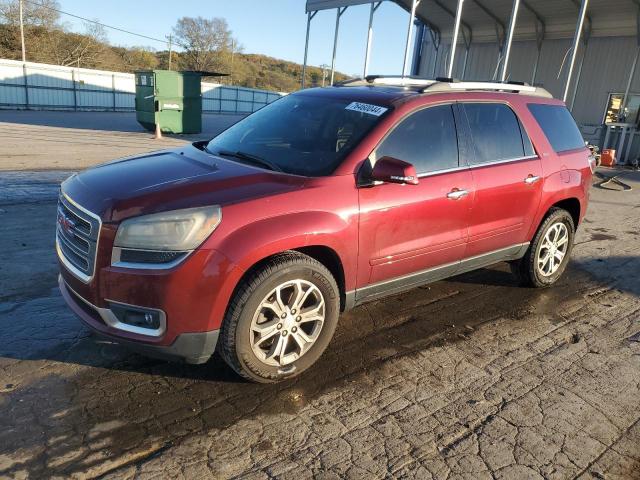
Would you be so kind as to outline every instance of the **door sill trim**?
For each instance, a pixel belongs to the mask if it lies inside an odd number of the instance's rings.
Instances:
[[[523,257],[529,246],[529,242],[525,242],[471,257],[447,264],[441,265],[402,276],[368,285],[353,292],[349,292],[349,301],[346,306],[354,306],[386,296],[403,292],[419,286],[478,269],[504,261],[516,260]]]

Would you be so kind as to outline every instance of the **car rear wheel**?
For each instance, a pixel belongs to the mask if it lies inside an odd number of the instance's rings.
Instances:
[[[220,352],[227,363],[241,376],[252,381],[267,383],[275,382],[298,375],[312,365],[322,354],[333,335],[339,315],[339,291],[335,280],[326,267],[311,257],[295,252],[288,252],[273,257],[249,275],[239,287],[230,304],[221,330]]]
[[[565,210],[558,208],[553,208],[540,226],[524,257],[520,260],[511,263],[512,271],[523,285],[537,287],[545,287],[554,284],[562,275],[568,263],[574,240],[575,228],[572,216]]]

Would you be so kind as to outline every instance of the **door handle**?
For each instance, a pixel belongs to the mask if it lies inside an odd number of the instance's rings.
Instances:
[[[524,179],[524,182],[527,184],[531,185],[539,181],[541,177],[539,176],[530,175]]]
[[[465,190],[461,190],[456,188],[451,191],[447,194],[447,198],[454,200],[458,200],[468,195],[470,193],[469,192]]]

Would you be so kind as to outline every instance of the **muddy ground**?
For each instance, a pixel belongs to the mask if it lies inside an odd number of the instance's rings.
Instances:
[[[277,386],[241,382],[218,358],[203,366],[185,366],[147,359],[96,338],[69,312],[57,290],[54,239],[56,185],[68,172],[0,172],[0,373],[0,477],[209,478],[514,478],[640,478],[640,173],[623,172],[633,192],[614,192],[594,187],[588,216],[579,231],[570,268],[557,286],[544,290],[518,288],[504,263],[357,308],[342,317],[335,339],[318,364],[297,379]]]

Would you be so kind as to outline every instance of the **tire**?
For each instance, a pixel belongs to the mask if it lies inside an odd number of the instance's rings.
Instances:
[[[512,272],[523,286],[540,288],[552,286],[562,275],[569,261],[575,236],[575,226],[571,215],[566,210],[554,207],[550,210],[538,229],[526,253],[522,259],[510,263]],[[547,248],[549,244],[548,239],[554,237],[552,229],[559,235],[560,241],[563,237],[561,232],[566,232],[566,246],[560,262],[555,254],[549,260],[555,264],[546,263],[540,266],[546,254],[552,252]],[[562,246],[553,251],[562,251]]]
[[[340,293],[336,281],[327,268],[315,259],[297,252],[285,252],[269,259],[258,268],[248,274],[238,287],[229,305],[223,322],[219,344],[220,354],[232,369],[245,379],[261,383],[273,383],[299,375],[317,361],[331,340],[337,324],[340,310]],[[295,311],[296,299],[303,299],[299,311]],[[325,321],[319,320],[322,315]]]

